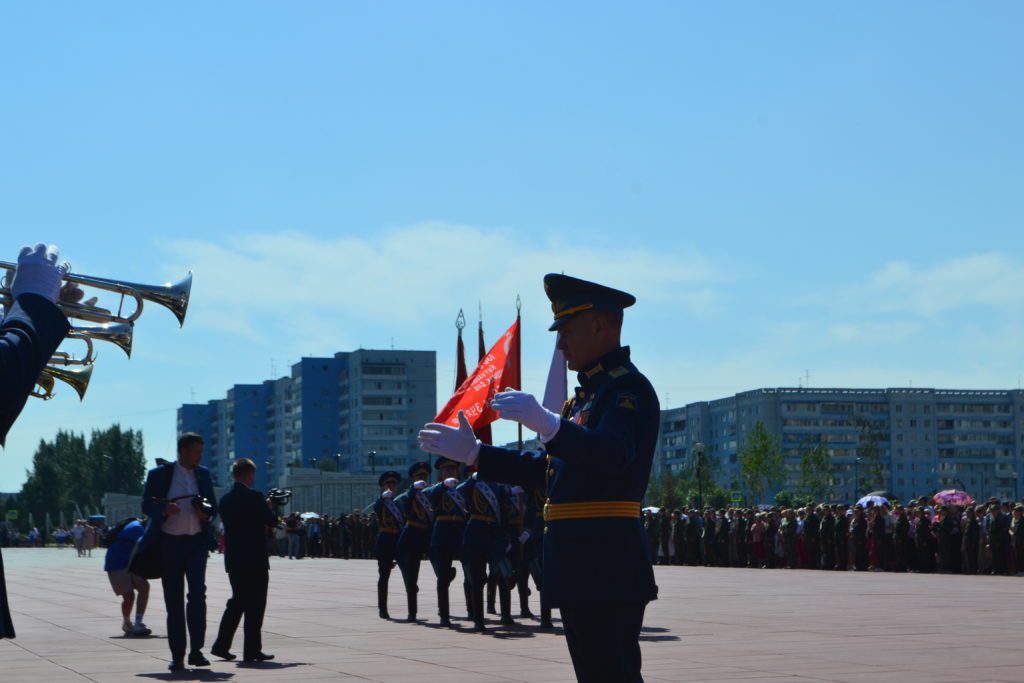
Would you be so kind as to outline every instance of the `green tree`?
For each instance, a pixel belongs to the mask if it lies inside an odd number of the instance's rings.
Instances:
[[[123,431],[118,424],[108,429],[93,431],[88,445],[83,435],[59,430],[52,442],[41,440],[33,459],[33,463],[19,497],[25,518],[30,511],[39,524],[49,512],[55,521],[61,512],[70,516],[75,514],[75,507],[101,510],[103,495],[108,492],[138,494],[142,492],[145,467],[142,433],[132,430]]]
[[[862,417],[857,417],[854,422],[860,431],[858,441],[857,456],[862,459],[858,469],[858,488],[863,492],[886,488],[885,473],[881,458],[881,450],[879,444],[884,440],[885,436],[872,422]]]
[[[651,505],[659,507],[664,507],[674,510],[680,507],[681,500],[680,487],[681,479],[668,468],[664,468],[652,487],[649,488],[647,498]]]
[[[820,442],[801,454],[800,469],[800,478],[798,488],[798,494],[808,500],[821,501],[831,500],[833,491],[831,465],[831,456],[825,442]]]
[[[323,458],[317,461],[317,467],[320,471],[325,472],[337,472],[337,464],[335,460],[330,458]]]
[[[767,430],[762,421],[758,421],[746,439],[739,454],[740,469],[745,489],[750,492],[752,501],[756,503],[764,501],[767,493],[782,480],[784,473],[783,453],[778,439]]]

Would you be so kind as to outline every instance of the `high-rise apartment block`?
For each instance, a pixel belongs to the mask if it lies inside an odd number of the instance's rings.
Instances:
[[[436,354],[432,351],[413,351],[361,349],[324,358],[304,358],[292,366],[290,375],[258,384],[234,385],[224,398],[201,404],[184,404],[177,410],[177,434],[189,431],[200,433],[205,441],[203,464],[211,469],[216,484],[227,484],[230,462],[245,456],[257,462],[257,488],[264,490],[275,484],[288,466],[325,467],[349,474],[370,474],[393,468],[403,472],[411,463],[424,457],[415,443],[418,430],[436,415]]]
[[[723,487],[743,491],[739,455],[751,431],[759,420],[778,440],[784,453],[786,490],[796,491],[799,482],[801,457],[811,448],[824,443],[831,457],[832,498],[844,502],[867,492],[865,485],[871,478],[870,468],[880,469],[880,486],[903,500],[948,488],[964,489],[979,501],[994,495],[1004,500],[1020,498],[1024,481],[1024,390],[850,389],[779,388],[754,390],[715,400],[662,411],[655,469],[677,471],[694,463],[696,443],[703,443],[705,464]]]

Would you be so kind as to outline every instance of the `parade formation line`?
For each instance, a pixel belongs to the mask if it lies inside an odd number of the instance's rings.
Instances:
[[[117,599],[111,594],[100,557],[78,559],[70,549],[8,549],[4,556],[18,639],[0,641],[0,679],[3,683],[86,681],[98,682],[195,680],[212,681],[353,681],[467,683],[530,681],[553,683],[576,680],[560,632],[539,631],[536,620],[518,620],[515,626],[501,628],[491,614],[487,634],[473,634],[459,601],[452,601],[456,631],[438,627],[434,591],[421,589],[421,621],[414,625],[377,618],[375,561],[273,559],[264,643],[277,660],[257,666],[217,661],[207,670],[167,673],[166,629],[159,582],[155,582],[146,621],[155,634],[148,638],[123,637]],[[975,681],[1024,681],[1024,620],[1019,607],[1020,580],[1008,577],[805,571],[659,566],[655,568],[660,598],[649,606],[642,641],[645,681],[792,681],[944,683]],[[207,574],[208,612],[207,649],[230,589],[220,556],[212,556]],[[392,587],[392,600],[402,600],[400,584]]]

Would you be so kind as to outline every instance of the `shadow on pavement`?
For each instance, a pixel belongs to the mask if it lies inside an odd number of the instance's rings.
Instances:
[[[300,662],[277,662],[273,661],[259,662],[249,662],[241,661],[237,663],[237,668],[268,670],[273,670],[288,669],[303,666],[308,666],[308,663]]]
[[[184,671],[159,673],[144,673],[135,676],[149,678],[156,680],[165,681],[197,680],[195,681],[227,681],[234,677],[235,673],[217,671],[213,671],[205,669],[185,669]]]

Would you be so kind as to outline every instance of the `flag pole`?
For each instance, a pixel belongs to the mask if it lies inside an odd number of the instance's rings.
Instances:
[[[516,302],[517,318],[516,320],[519,337],[519,342],[516,346],[516,367],[519,368],[520,378],[520,385],[519,390],[522,390],[522,376],[521,353],[522,336],[521,317],[521,309],[522,305],[520,296],[517,293]],[[518,422],[518,450],[523,451],[523,433],[522,424]]]

